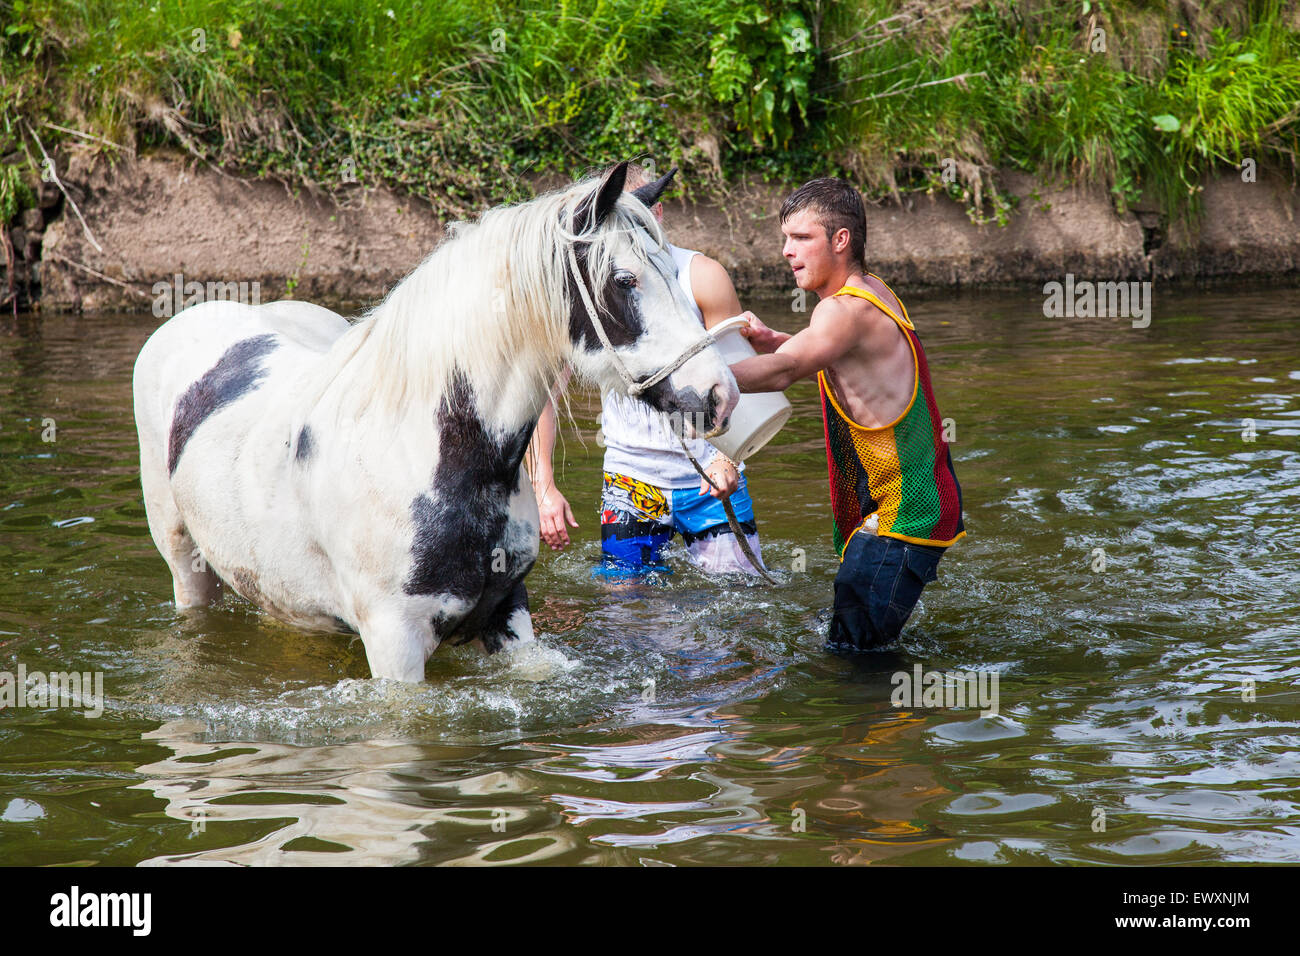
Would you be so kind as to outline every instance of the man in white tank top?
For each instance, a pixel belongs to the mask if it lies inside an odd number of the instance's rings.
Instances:
[[[699,477],[670,426],[668,418],[642,402],[611,391],[602,396],[601,428],[605,447],[602,498],[600,508],[604,569],[615,575],[666,569],[660,554],[675,533],[681,534],[690,560],[705,571],[756,573],[731,530],[720,499],[729,496],[739,525],[762,562],[753,509],[741,465],[736,465],[703,438],[687,439],[688,447],[717,487],[715,492]],[[719,263],[700,253],[668,245],[678,271],[678,282],[707,329],[743,311],[729,276]],[[554,401],[544,411],[535,432],[532,479],[539,506],[542,538],[556,551],[570,544],[566,525],[579,526],[568,503],[555,484],[552,460],[557,423]],[[651,181],[643,166],[630,164],[624,190],[633,191]],[[655,203],[653,212],[662,223],[662,203]]]

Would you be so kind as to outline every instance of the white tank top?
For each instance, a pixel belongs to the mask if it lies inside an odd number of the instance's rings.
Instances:
[[[672,428],[673,420],[638,400],[611,391],[604,394],[602,402],[601,428],[605,445],[604,470],[629,476],[659,487],[672,489],[697,487],[701,480],[681,448]],[[678,282],[695,314],[703,326],[703,317],[695,298],[690,279],[690,262],[699,252],[676,247],[669,244],[668,248],[676,265]],[[707,467],[719,453],[703,438],[687,439],[686,444],[702,467]]]

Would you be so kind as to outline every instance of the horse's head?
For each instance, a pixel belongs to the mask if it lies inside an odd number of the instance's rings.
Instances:
[[[667,183],[668,176],[634,196],[623,192],[628,164],[621,162],[565,210],[574,245],[567,270],[571,305],[568,327],[573,368],[602,387],[637,396],[659,411],[681,416],[687,437],[724,431],[740,395],[727,364],[713,345],[700,349],[678,364],[678,360],[708,336],[677,281],[676,269],[657,222],[649,211]]]

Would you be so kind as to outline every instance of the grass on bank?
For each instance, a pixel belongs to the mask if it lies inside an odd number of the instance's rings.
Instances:
[[[1011,204],[999,189],[995,170],[1009,168],[1108,186],[1121,210],[1145,194],[1171,215],[1195,216],[1200,177],[1250,158],[1295,176],[1300,110],[1300,12],[1281,0],[1226,0],[1222,2],[969,0],[829,2],[825,0],[522,0],[391,0],[374,5],[334,0],[0,0],[0,161],[34,183],[35,131],[48,149],[72,144],[118,153],[89,135],[135,150],[176,146],[240,176],[272,176],[331,189],[383,183],[421,195],[445,216],[463,216],[489,203],[528,196],[527,176],[544,171],[571,176],[594,164],[639,153],[683,166],[694,196],[718,199],[737,178],[751,173],[793,184],[816,175],[849,175],[871,196],[940,189],[963,201],[975,221],[1005,221]]]

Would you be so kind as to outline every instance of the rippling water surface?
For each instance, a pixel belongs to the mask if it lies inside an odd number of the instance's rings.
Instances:
[[[182,617],[170,606],[171,580],[146,531],[129,388],[133,358],[157,321],[147,316],[51,316],[0,325],[0,671],[103,671],[106,703],[99,719],[65,707],[0,710],[0,864],[342,863],[915,864],[1280,862],[1300,860],[1300,561],[1300,295],[1293,291],[1157,291],[1153,323],[1140,331],[1124,320],[1044,319],[1037,292],[912,298],[943,414],[953,419],[969,536],[946,556],[896,651],[855,666],[821,651],[836,562],[830,546],[824,451],[814,385],[791,389],[797,417],[748,467],[766,556],[781,578],[776,589],[707,579],[674,556],[672,576],[626,587],[595,578],[599,461],[591,396],[576,396],[559,479],[580,517],[575,548],[544,556],[528,581],[541,641],[518,659],[484,658],[470,647],[439,650],[419,687],[369,680],[360,641],[287,629],[239,602]],[[1000,711],[891,707],[892,673],[924,669],[997,673]],[[777,328],[797,328],[783,294],[746,303]]]

